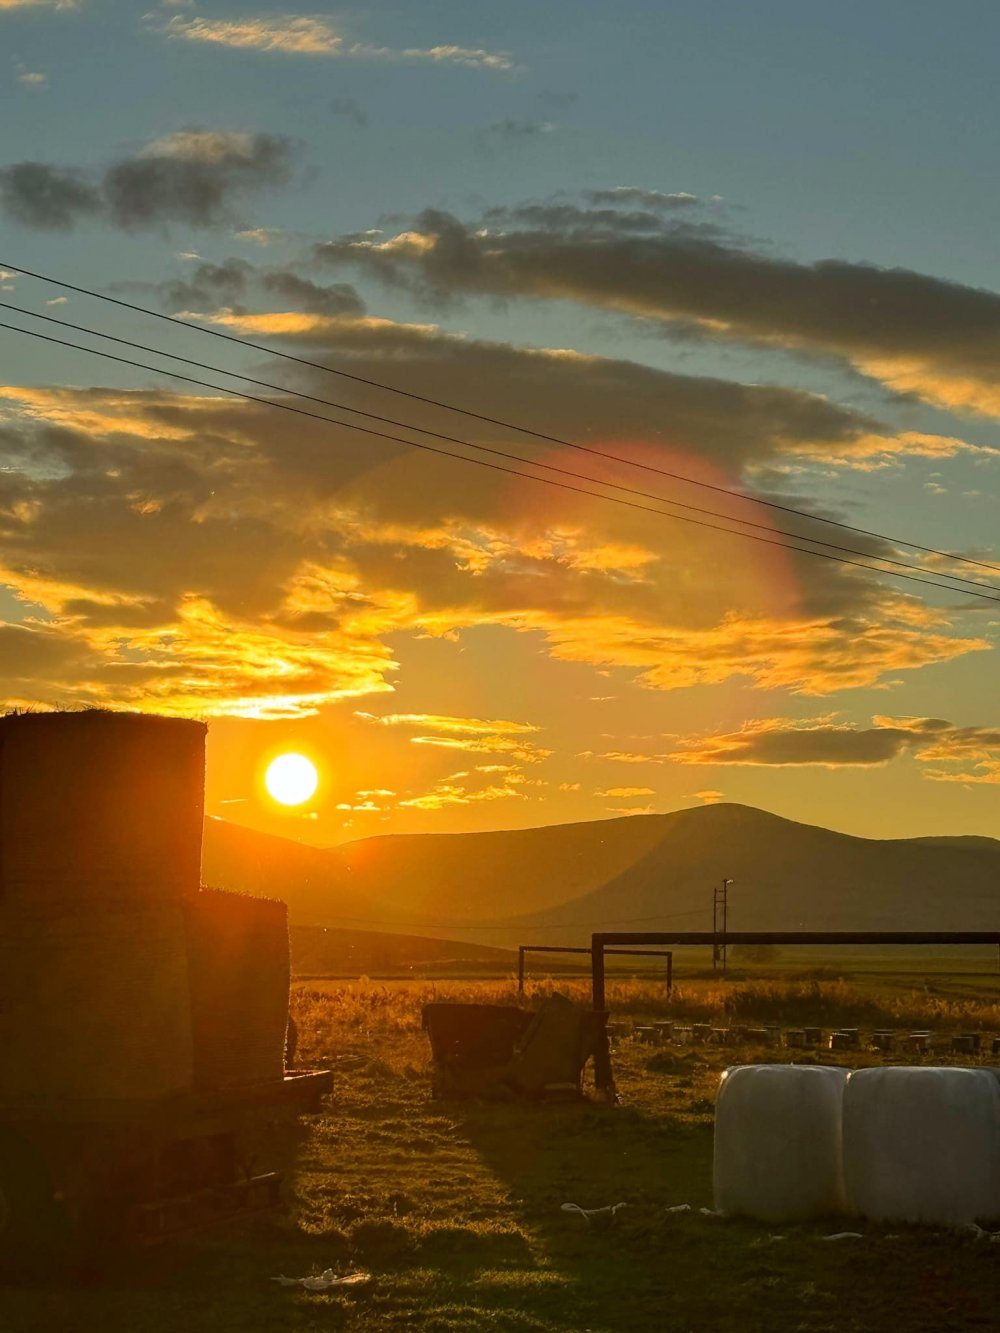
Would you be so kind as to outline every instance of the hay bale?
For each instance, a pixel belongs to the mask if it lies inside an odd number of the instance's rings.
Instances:
[[[205,725],[199,722],[148,715],[93,711],[11,715],[0,719],[0,899],[9,910],[46,911],[54,904],[89,904],[94,894],[107,901],[176,902],[199,886],[204,801]]]
[[[6,913],[0,927],[0,1101],[107,1100],[162,1097],[191,1090],[192,1054],[185,931],[181,908],[168,905],[92,913],[68,912],[17,918]]]
[[[204,889],[186,903],[194,1061],[194,1080],[196,1088],[211,1089],[282,1078],[290,985],[290,963],[286,904],[281,902]]]
[[[852,1211],[876,1221],[964,1225],[1000,1217],[1000,1087],[992,1071],[949,1067],[890,1067],[859,1070],[850,1075],[844,1099],[844,1163],[848,1196]]]
[[[842,1101],[847,1074],[844,1070],[819,1066],[755,1065],[734,1067],[723,1074],[717,1098],[714,1147],[714,1192],[716,1209],[722,1213],[746,1216],[772,1223],[803,1221],[842,1213],[846,1204],[842,1164],[841,1133]]]

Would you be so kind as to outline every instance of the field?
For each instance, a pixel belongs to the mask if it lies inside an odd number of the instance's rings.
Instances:
[[[289,1142],[290,1206],[285,1215],[252,1221],[237,1232],[207,1234],[153,1255],[114,1257],[100,1286],[15,1288],[0,1292],[1,1333],[122,1333],[386,1330],[630,1333],[634,1330],[836,1333],[922,1333],[993,1328],[1000,1247],[965,1235],[860,1224],[863,1239],[826,1239],[853,1224],[842,1221],[781,1229],[703,1215],[711,1205],[712,1107],[719,1071],[731,1062],[780,1057],[759,1047],[654,1046],[626,1036],[613,1054],[621,1106],[589,1101],[561,1106],[431,1101],[427,1041],[420,1029],[420,1005],[432,998],[514,1001],[512,982],[373,983],[303,983],[293,996],[302,1058],[336,1069],[335,1093],[326,1109],[303,1127],[298,1145]],[[681,982],[668,1003],[660,983],[611,981],[608,994],[614,1020],[625,1023],[666,1016],[694,1021],[913,1027],[1000,1032],[1000,988],[994,975],[943,972],[925,986],[905,972],[857,979],[759,977]],[[369,1271],[372,1282],[353,1296],[280,1287],[270,1277],[315,1273]],[[589,1208],[625,1202],[612,1227],[599,1227],[559,1208],[567,1200]],[[878,1058],[864,1051],[847,1053],[854,1065]],[[583,983],[561,982],[561,989],[585,996]],[[528,1003],[547,991],[541,982],[529,987]]]

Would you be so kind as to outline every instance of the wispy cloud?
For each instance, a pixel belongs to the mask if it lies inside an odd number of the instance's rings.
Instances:
[[[44,8],[67,11],[75,9],[79,0],[0,0],[0,12],[32,8]]]
[[[189,18],[177,15],[161,27],[160,31],[171,39],[219,45],[236,49],[328,56],[342,53],[344,39],[328,21],[320,17],[298,16],[265,17],[227,20],[214,20],[197,17]]]
[[[474,718],[462,718],[445,715],[427,714],[394,714],[376,715],[364,712],[354,714],[363,720],[385,726],[398,726],[422,728],[429,728],[451,734],[466,735],[526,734],[539,731],[538,726],[507,720],[489,720]]]
[[[646,787],[615,787],[606,789],[599,789],[594,792],[594,796],[605,798],[615,798],[624,799],[655,795],[654,790]]]
[[[213,44],[235,49],[347,59],[401,62],[421,61],[508,72],[514,65],[509,53],[444,43],[428,47],[393,48],[349,41],[328,19],[318,16],[294,15],[221,20],[176,15],[164,24],[153,24],[157,31],[172,40]]]

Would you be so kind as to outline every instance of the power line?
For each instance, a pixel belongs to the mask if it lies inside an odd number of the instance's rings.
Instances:
[[[737,490],[701,480],[644,462],[631,459],[468,409],[301,357],[273,347],[173,316],[47,275],[0,261],[0,266],[13,272],[184,328],[211,336],[360,384],[532,437],[550,443],[580,451],[621,465],[633,467],[677,481],[792,514],[810,521],[835,527],[949,560],[976,566],[1000,574],[1000,566],[895,537],[758,497],[749,497]]]
[[[798,532],[776,528],[748,519],[694,505],[585,474],[436,431],[260,379],[240,372],[222,368],[98,329],[34,311],[9,302],[0,301],[0,307],[54,325],[219,374],[235,378],[262,388],[335,409],[451,443],[574,479],[612,488],[626,494],[668,505],[705,516],[717,518],[772,534],[823,546],[831,550],[858,556],[922,574],[929,572],[960,584],[992,591],[994,585],[938,570],[927,571],[924,566],[829,541]]]
[[[189,383],[237,398],[404,445],[452,459],[659,516],[668,520],[697,526],[738,538],[784,549],[954,593],[965,591],[951,585],[915,575],[884,569],[879,566],[733,529],[684,515],[672,514],[617,496],[602,494],[547,477],[536,476],[478,458],[472,458],[430,445],[357,424],[329,417],[298,407],[199,379],[179,372],[137,361],[32,330],[28,330],[0,321],[0,327],[18,334]],[[1000,596],[970,589],[965,595],[1000,603]],[[224,374],[230,373],[210,366],[215,373]],[[535,466],[530,460],[516,459],[530,466]],[[581,478],[602,484],[594,479]]]

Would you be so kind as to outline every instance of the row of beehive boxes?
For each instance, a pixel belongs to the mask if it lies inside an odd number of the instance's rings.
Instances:
[[[978,1032],[936,1033],[930,1030],[837,1028],[833,1029],[810,1026],[798,1028],[736,1026],[719,1027],[697,1023],[685,1025],[670,1021],[660,1021],[650,1024],[628,1027],[618,1024],[608,1024],[609,1035],[615,1040],[630,1035],[638,1041],[651,1044],[668,1043],[683,1045],[713,1044],[722,1045],[757,1045],[769,1048],[783,1047],[797,1049],[824,1047],[831,1050],[848,1050],[868,1047],[875,1050],[892,1051],[898,1047],[917,1053],[945,1048],[955,1053],[972,1055],[987,1051],[994,1055],[1000,1054],[1000,1036]]]
[[[966,1226],[1000,1220],[1000,1081],[995,1071],[956,1067],[878,1067],[852,1071],[822,1066],[760,1065],[735,1067],[722,1076],[716,1106],[714,1154],[714,1199],[718,1212],[772,1222],[802,1221],[846,1214],[877,1221]]]

